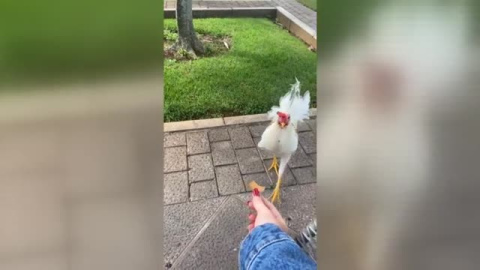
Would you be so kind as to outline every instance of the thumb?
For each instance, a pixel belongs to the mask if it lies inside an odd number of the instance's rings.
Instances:
[[[260,196],[253,196],[252,201],[253,208],[260,214],[263,213],[269,212],[269,210]]]

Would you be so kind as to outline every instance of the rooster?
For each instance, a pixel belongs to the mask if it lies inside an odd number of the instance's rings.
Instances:
[[[279,107],[274,105],[268,113],[268,117],[272,122],[263,133],[260,141],[257,146],[274,154],[273,161],[268,171],[274,169],[278,177],[276,185],[270,198],[273,203],[280,199],[280,188],[282,176],[293,153],[297,150],[298,142],[297,126],[299,122],[309,118],[309,111],[310,95],[307,90],[302,97],[300,94],[300,82],[296,78],[296,83],[292,85],[291,90],[284,96],[280,98]],[[278,166],[277,157],[280,157],[280,165]]]

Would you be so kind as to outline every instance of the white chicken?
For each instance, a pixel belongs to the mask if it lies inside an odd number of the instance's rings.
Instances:
[[[297,150],[298,142],[297,126],[299,122],[309,118],[309,111],[310,95],[307,90],[302,97],[300,94],[300,83],[297,78],[295,83],[292,87],[290,91],[284,96],[280,98],[279,107],[274,105],[268,113],[268,118],[273,121],[266,129],[262,135],[260,142],[258,143],[258,147],[273,153],[273,160],[269,170],[275,169],[278,179],[274,190],[270,198],[272,202],[279,201],[281,180],[287,165],[293,153]],[[280,166],[278,166],[277,157],[280,157]]]

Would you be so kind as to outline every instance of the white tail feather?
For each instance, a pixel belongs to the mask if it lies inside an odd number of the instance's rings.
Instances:
[[[293,125],[296,125],[298,121],[302,121],[309,118],[310,94],[307,90],[302,97],[300,94],[300,81],[296,78],[296,83],[292,85],[291,90],[287,94],[280,98],[279,105],[281,106],[273,106],[268,113],[269,119],[275,120],[277,116],[277,112],[280,111],[288,113],[291,117],[290,120]]]

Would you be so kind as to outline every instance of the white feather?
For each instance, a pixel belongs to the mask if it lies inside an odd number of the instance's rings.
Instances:
[[[273,121],[265,130],[258,145],[258,147],[273,153],[276,156],[280,158],[279,176],[282,176],[286,168],[286,166],[292,154],[297,150],[298,144],[298,136],[296,129],[298,122],[309,118],[309,111],[310,95],[307,90],[302,97],[300,94],[300,82],[296,78],[296,83],[292,85],[291,89],[287,94],[280,98],[279,105],[281,106],[273,106],[268,113],[268,117]],[[290,124],[283,129],[277,124],[278,118],[277,113],[278,111],[290,114]]]
[[[281,111],[290,114],[290,122],[296,127],[298,122],[304,120],[309,119],[309,112],[310,96],[309,91],[306,91],[302,97],[300,94],[300,82],[296,78],[296,83],[292,85],[291,90],[286,94],[280,98],[279,105],[281,106],[273,106],[268,113],[269,120],[277,121],[278,119],[277,112]]]

